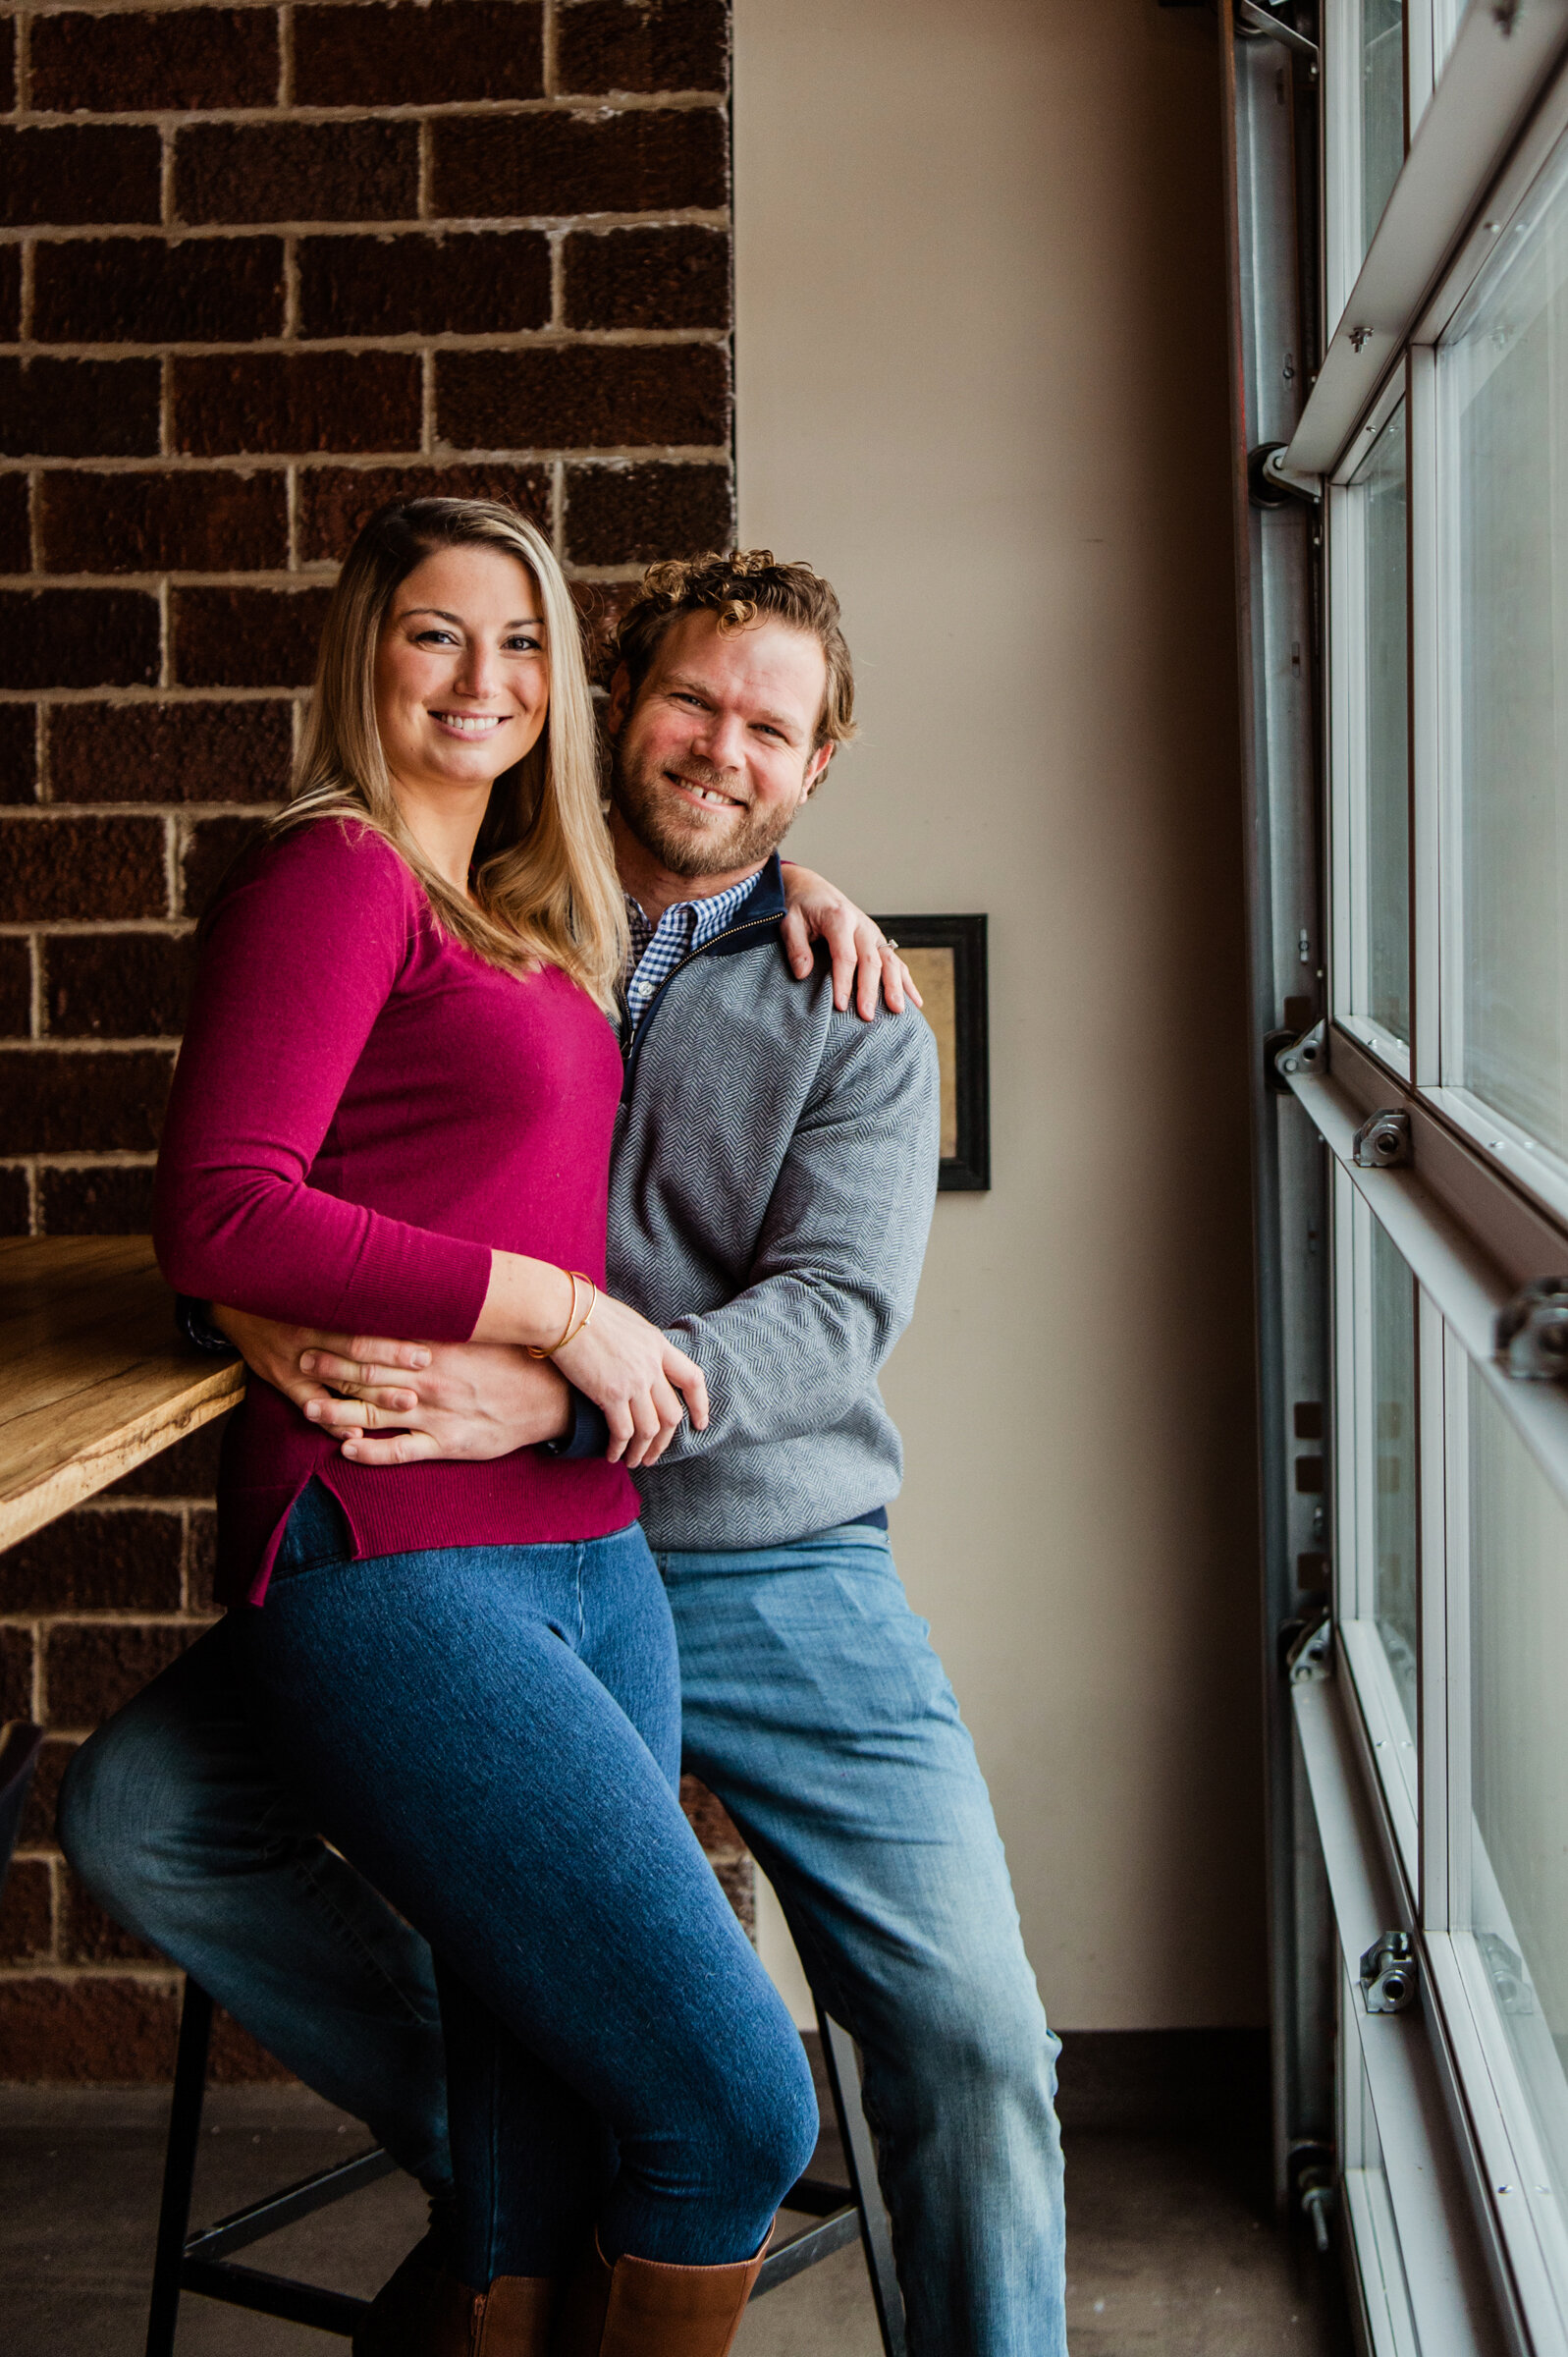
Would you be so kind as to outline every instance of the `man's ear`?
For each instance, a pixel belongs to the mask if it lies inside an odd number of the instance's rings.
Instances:
[[[809,798],[821,783],[837,749],[836,742],[829,741],[817,749],[812,756],[805,773],[805,793],[803,798]]]
[[[618,736],[624,722],[631,699],[631,685],[629,672],[625,664],[620,663],[611,682],[606,717],[607,732],[613,738]]]

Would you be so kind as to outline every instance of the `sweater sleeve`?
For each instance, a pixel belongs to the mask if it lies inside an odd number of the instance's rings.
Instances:
[[[490,1249],[381,1215],[311,1186],[308,1178],[354,1066],[409,954],[418,910],[417,887],[391,848],[370,831],[325,819],[302,828],[257,856],[227,893],[210,922],[165,1123],[154,1195],[154,1243],[163,1272],[177,1290],[280,1319],[350,1330],[417,1335],[430,1341],[468,1339],[478,1318],[490,1279]]]
[[[777,1179],[746,1287],[715,1310],[676,1318],[665,1331],[699,1364],[708,1385],[711,1419],[702,1433],[683,1420],[659,1462],[671,1466],[737,1443],[773,1443],[830,1430],[861,1398],[911,1317],[935,1202],[940,1153],[940,1079],[935,1039],[927,1023],[911,1012],[865,1027],[853,1015],[833,1018],[836,1046],[805,1108]]]

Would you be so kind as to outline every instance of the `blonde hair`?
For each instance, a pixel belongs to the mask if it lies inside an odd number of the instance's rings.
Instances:
[[[558,965],[613,1014],[625,958],[627,919],[601,806],[597,735],[577,617],[555,556],[538,530],[514,510],[496,502],[426,498],[391,504],[370,518],[354,541],[336,583],[323,629],[314,691],[292,780],[290,803],[267,830],[274,837],[320,818],[355,819],[383,836],[411,869],[444,930],[491,963],[513,971]],[[515,558],[535,579],[543,601],[550,682],[546,725],[530,753],[495,780],[475,849],[471,902],[446,883],[421,852],[399,809],[377,725],[374,677],[378,643],[397,590],[422,560],[441,547],[486,546]]]
[[[721,634],[747,629],[762,616],[775,619],[815,637],[824,652],[828,679],[813,746],[846,743],[855,737],[853,668],[841,626],[839,602],[831,584],[804,562],[779,562],[770,549],[708,553],[650,565],[617,630],[615,654],[628,672],[633,701],[650,670],[659,645],[679,618],[697,611],[714,612]]]

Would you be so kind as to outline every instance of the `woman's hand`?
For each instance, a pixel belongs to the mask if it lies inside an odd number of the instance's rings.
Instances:
[[[874,920],[822,876],[793,862],[784,862],[783,875],[788,908],[780,935],[795,978],[805,980],[813,969],[812,940],[821,939],[827,944],[831,958],[835,1006],[842,1013],[849,1008],[852,988],[857,1014],[868,1022],[875,1018],[880,994],[892,1014],[902,1014],[908,999],[918,1008],[924,1004],[906,965]]]
[[[708,1423],[707,1392],[702,1372],[656,1328],[622,1301],[601,1292],[588,1323],[565,1345],[550,1354],[564,1375],[603,1410],[611,1432],[610,1461],[623,1461],[628,1468],[652,1465],[661,1456],[685,1413],[699,1431]]]

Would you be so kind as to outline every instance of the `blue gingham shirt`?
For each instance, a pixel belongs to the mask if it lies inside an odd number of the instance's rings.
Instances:
[[[682,960],[720,933],[756,885],[756,876],[751,874],[720,894],[673,904],[654,925],[631,895],[626,896],[630,942],[625,992],[628,1022],[634,1028],[658,989]]]

